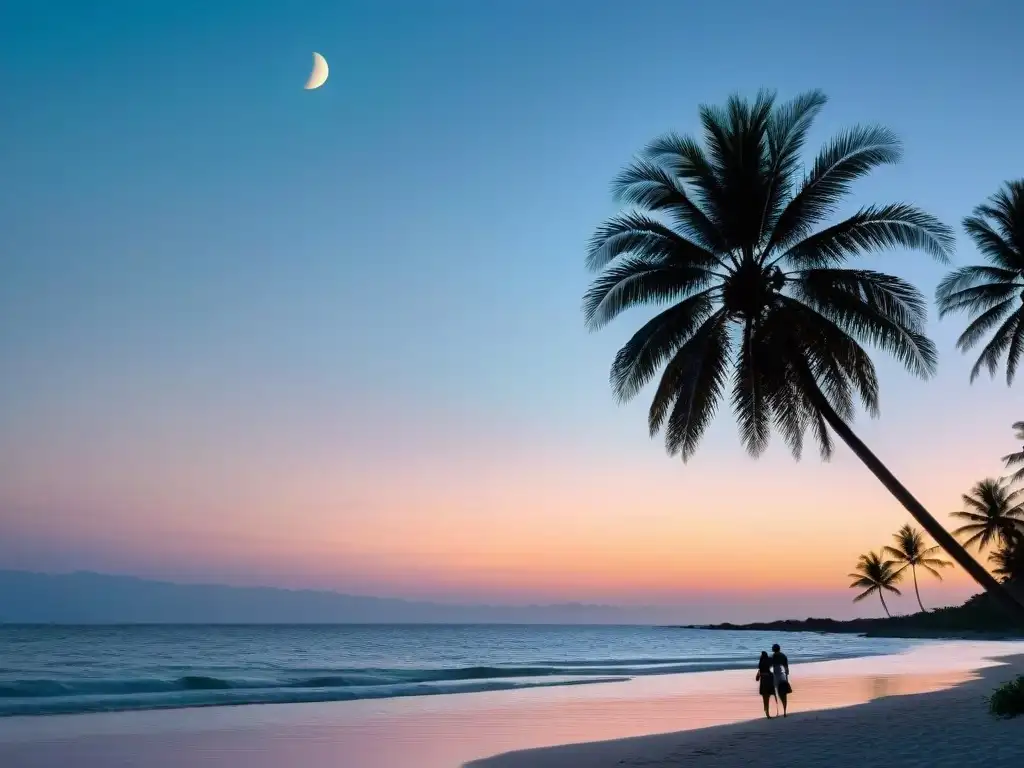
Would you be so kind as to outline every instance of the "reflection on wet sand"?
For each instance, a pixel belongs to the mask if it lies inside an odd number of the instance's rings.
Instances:
[[[324,704],[277,705],[42,718],[0,724],[0,764],[7,768],[73,764],[81,768],[105,768],[112,765],[157,768],[186,765],[276,768],[286,765],[320,768],[351,766],[362,768],[454,768],[468,761],[518,749],[607,740],[692,729],[763,717],[753,669],[640,678],[627,682],[561,688]],[[996,656],[1002,648],[961,646],[918,650],[905,655],[793,666],[790,718],[812,710],[847,706],[882,697],[936,691],[977,677],[971,670],[986,666],[983,656]]]

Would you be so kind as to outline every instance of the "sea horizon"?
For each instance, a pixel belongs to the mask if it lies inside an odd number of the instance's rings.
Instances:
[[[187,625],[252,624],[509,624],[658,626],[705,626],[724,622],[739,623],[792,620],[829,616],[841,621],[864,617],[860,611],[836,610],[830,594],[794,591],[785,607],[764,603],[756,593],[742,599],[710,589],[703,592],[681,594],[676,601],[638,603],[574,600],[539,602],[433,601],[425,599],[350,593],[339,590],[171,581],[142,576],[91,571],[52,572],[0,569],[0,625],[87,625],[178,624]],[[968,594],[946,597],[949,604],[959,604]]]

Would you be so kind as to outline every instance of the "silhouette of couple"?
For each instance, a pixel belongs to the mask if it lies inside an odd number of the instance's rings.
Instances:
[[[777,696],[777,702],[781,702],[783,717],[787,717],[787,697],[793,691],[789,682],[789,667],[788,658],[781,650],[779,644],[773,644],[771,657],[766,652],[762,650],[755,679],[759,684],[759,691],[762,698],[766,717],[771,718],[769,711],[769,704],[772,696]]]

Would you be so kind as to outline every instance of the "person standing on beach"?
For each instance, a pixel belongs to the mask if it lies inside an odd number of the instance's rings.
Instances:
[[[767,718],[771,718],[769,710],[770,699],[776,693],[773,675],[772,662],[766,651],[762,651],[758,665],[758,671],[755,677],[755,681],[759,681],[759,692],[763,700],[764,711]]]
[[[782,652],[779,644],[773,644],[772,649],[773,653],[771,658],[772,676],[775,688],[775,692],[782,706],[783,712],[783,717],[787,717],[787,697],[793,691],[789,682],[789,668],[788,657]]]

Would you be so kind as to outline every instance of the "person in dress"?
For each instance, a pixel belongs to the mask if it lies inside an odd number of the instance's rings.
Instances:
[[[767,718],[771,718],[769,707],[771,697],[776,694],[773,672],[772,661],[766,652],[762,650],[758,665],[758,671],[754,679],[759,682],[759,692],[763,700],[764,711]]]
[[[781,702],[783,713],[783,717],[787,717],[787,701],[788,695],[792,693],[792,688],[789,682],[789,668],[788,657],[781,650],[780,645],[774,644],[772,648],[773,653],[771,658],[772,676],[776,694],[779,702]]]

